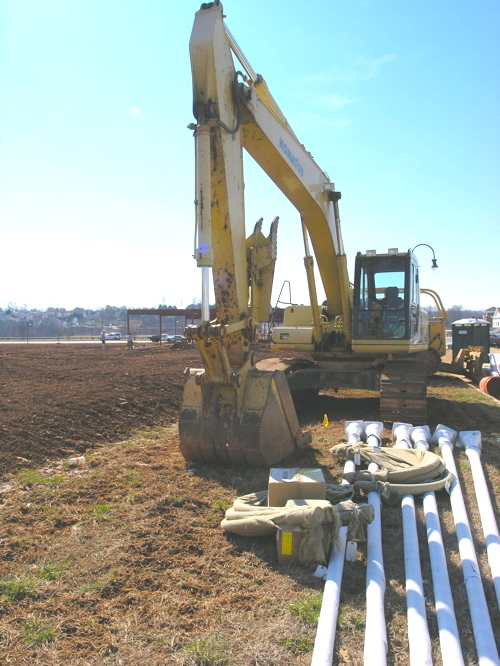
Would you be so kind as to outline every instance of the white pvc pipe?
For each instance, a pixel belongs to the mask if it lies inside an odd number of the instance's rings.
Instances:
[[[432,666],[432,656],[431,643],[426,614],[425,600],[419,553],[419,547],[414,497],[406,494],[402,499],[401,505],[402,513],[407,606],[408,634],[409,642],[410,664],[414,666]],[[393,436],[396,440],[395,448],[411,448],[410,433],[412,424],[395,423],[392,430]]]
[[[440,424],[436,428],[431,441],[438,444],[447,467],[453,478],[449,491],[451,506],[455,524],[464,578],[468,599],[479,664],[481,666],[500,666],[500,661],[495,641],[474,547],[470,526],[460,485],[453,455],[453,443],[456,439],[457,432]]]
[[[404,556],[406,583],[408,630],[410,661],[411,666],[432,666],[432,656],[431,643],[427,621],[421,569],[419,554],[419,549],[414,498],[410,495],[406,495],[401,502],[403,526]]]
[[[465,666],[461,648],[458,628],[455,615],[453,598],[450,585],[443,540],[440,525],[436,500],[434,492],[429,492],[423,495],[423,507],[425,515],[428,545],[432,575],[435,607],[443,666]],[[410,438],[415,448],[428,451],[431,434],[428,426],[414,427],[410,432]]]
[[[364,664],[372,666],[387,666],[387,640],[384,601],[386,583],[383,560],[381,529],[381,507],[380,496],[376,491],[368,492],[368,502],[374,506],[375,519],[367,527],[367,560],[366,583],[366,618],[364,652]],[[368,470],[373,473],[379,467],[374,463],[370,463]]]
[[[429,426],[425,425],[411,428],[409,432],[410,438],[413,448],[417,449],[421,449],[428,450],[429,446],[428,442],[430,441],[431,437]]]
[[[434,492],[429,492],[423,495],[423,502],[432,575],[436,615],[443,666],[464,666],[464,662],[456,619],[446,560],[444,545],[440,525],[436,500]]]
[[[500,536],[494,513],[481,462],[481,431],[461,431],[459,435],[459,441],[457,446],[465,447],[465,451],[470,463],[480,517],[484,535],[488,560],[492,576],[498,605],[500,609]]]
[[[364,422],[364,429],[366,441],[368,445],[372,446],[372,448],[379,448],[382,442],[383,426],[383,422]]]
[[[355,444],[359,443],[363,435],[364,431],[364,425],[363,421],[347,421],[345,424],[345,431],[348,443],[351,444]]]
[[[348,527],[344,526],[339,530],[337,547],[332,551],[328,566],[320,614],[319,618],[311,666],[331,666],[333,655],[334,646],[340,599],[341,583],[342,579],[346,547]],[[346,460],[344,468],[344,473],[356,471],[353,460]]]
[[[393,424],[392,432],[393,440],[395,441],[394,448],[412,448],[410,437],[410,432],[413,427],[412,424],[397,422]]]

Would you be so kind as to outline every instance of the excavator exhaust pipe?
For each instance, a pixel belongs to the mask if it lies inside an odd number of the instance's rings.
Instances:
[[[260,467],[269,467],[284,460],[311,442],[311,433],[300,428],[284,371],[262,371],[253,366],[240,371],[232,383],[204,382],[205,370],[191,369],[187,370],[179,421],[180,449],[184,458],[189,462],[199,461]]]

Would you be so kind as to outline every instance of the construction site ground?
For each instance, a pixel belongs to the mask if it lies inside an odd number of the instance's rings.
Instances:
[[[278,565],[275,537],[249,538],[225,534],[218,525],[235,497],[267,488],[268,470],[186,463],[179,452],[177,424],[185,368],[201,366],[196,348],[174,350],[168,345],[147,344],[130,351],[123,345],[31,344],[1,344],[0,359],[0,664],[72,665],[108,664],[139,665],[310,665],[318,613],[324,582],[312,575],[312,568],[296,564]],[[483,444],[482,462],[497,521],[500,507],[500,403],[475,389],[471,381],[441,372],[429,381],[429,426],[442,423],[456,430],[481,430]],[[340,483],[343,462],[333,458],[328,449],[344,440],[345,420],[378,420],[379,395],[365,391],[342,389],[325,393],[298,407],[301,426],[312,430],[313,444],[285,464],[289,466],[321,466],[328,482]],[[383,506],[382,527],[387,586],[385,603],[389,664],[409,664],[401,506]],[[333,664],[362,665],[365,621],[366,544],[360,544],[355,561],[345,563]],[[438,494],[441,524],[465,664],[478,663],[449,497],[444,491]],[[456,451],[457,466],[468,510],[491,621],[500,644],[500,615],[495,598],[468,459],[462,451]],[[434,664],[442,664],[422,503],[416,500],[421,559]],[[84,455],[84,466],[70,466],[69,458]],[[387,423],[384,443],[390,446],[390,429]],[[271,355],[263,345],[256,355]]]

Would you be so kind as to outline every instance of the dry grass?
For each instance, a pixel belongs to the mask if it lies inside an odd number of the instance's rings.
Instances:
[[[292,564],[278,567],[274,538],[244,538],[222,533],[219,524],[226,508],[237,496],[267,487],[267,471],[204,465],[187,468],[179,452],[176,426],[132,432],[121,441],[87,447],[87,467],[69,467],[59,460],[4,476],[0,507],[0,663],[10,665],[33,664],[42,666],[110,664],[268,666],[310,664],[318,607],[324,583],[311,575],[311,569]],[[441,422],[457,429],[483,430],[483,462],[497,519],[499,514],[500,413],[497,405],[466,386],[450,385],[438,377],[431,388],[431,426]],[[317,405],[300,416],[313,429],[313,445],[291,463],[322,466],[328,481],[339,481],[342,466],[329,455],[329,448],[342,439],[345,417],[376,420],[377,399],[364,392],[321,396]],[[387,587],[388,664],[409,665],[404,568],[400,506],[384,506],[382,514]],[[361,543],[355,561],[345,565],[333,664],[363,665],[365,610],[366,547]],[[449,500],[445,492],[437,497],[458,623],[466,664],[477,664],[469,611]],[[468,509],[491,619],[500,642],[500,615],[496,605],[467,457],[457,450],[456,460]],[[420,548],[434,663],[439,666],[441,659],[422,504],[416,500]],[[323,414],[328,413],[330,426],[322,426]]]

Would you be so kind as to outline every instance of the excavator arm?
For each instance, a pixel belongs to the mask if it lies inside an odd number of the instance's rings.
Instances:
[[[345,254],[340,229],[338,202],[340,195],[328,178],[299,141],[270,93],[263,78],[255,74],[224,24],[221,3],[204,4],[196,16],[190,44],[193,79],[196,151],[198,240],[197,257],[198,265],[212,267],[218,321],[244,320],[248,301],[248,273],[244,253],[244,196],[243,149],[247,151],[296,208],[309,235],[325,292],[329,319],[342,318],[346,343],[350,343],[351,299]],[[236,70],[233,55],[237,58],[244,69],[243,73]],[[319,313],[313,314],[314,324],[319,327]],[[321,340],[322,332],[318,327],[316,338]],[[210,191],[210,206],[206,202]]]

